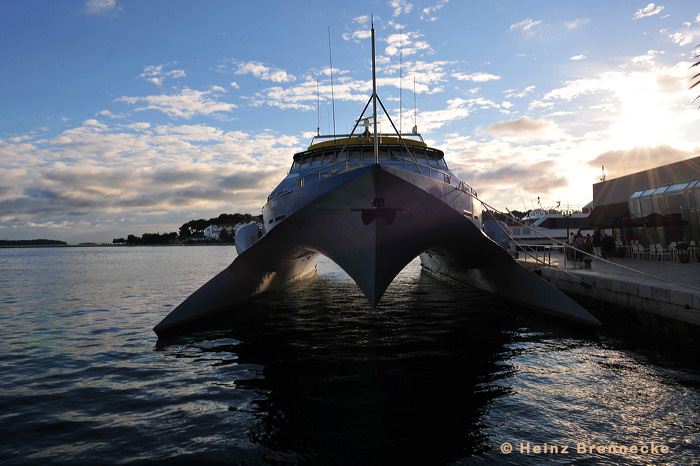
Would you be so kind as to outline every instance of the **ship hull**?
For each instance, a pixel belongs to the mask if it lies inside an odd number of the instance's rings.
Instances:
[[[238,256],[231,265],[182,303],[153,330],[160,335],[177,331],[192,321],[221,312],[234,309],[237,303],[265,290],[314,273],[318,254],[325,255],[343,269],[359,286],[371,304],[375,306],[393,279],[411,260],[420,255],[423,265],[431,271],[497,295],[504,295],[529,307],[594,325],[599,322],[558,290],[515,262],[508,254],[481,231],[480,212],[474,196],[451,185],[416,174],[376,164],[351,171],[297,190],[267,206],[269,219],[284,215],[284,220],[277,223],[257,242]]]

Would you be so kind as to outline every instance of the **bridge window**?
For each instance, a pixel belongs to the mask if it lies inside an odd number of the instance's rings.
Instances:
[[[421,170],[419,170],[418,165],[412,162],[408,162],[408,160],[405,165],[405,170],[417,173],[421,173]]]

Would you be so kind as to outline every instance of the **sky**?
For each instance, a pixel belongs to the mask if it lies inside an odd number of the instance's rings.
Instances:
[[[428,144],[444,151],[447,163],[460,178],[477,190],[481,199],[498,209],[527,210],[538,205],[578,208],[592,201],[592,184],[599,181],[604,165],[608,179],[700,155],[700,113],[697,88],[690,90],[695,48],[700,42],[700,4],[694,1],[524,1],[393,0],[344,2],[324,0],[244,2],[240,1],[120,0],[9,0],[0,2],[0,204],[0,239],[58,239],[69,243],[104,242],[131,234],[175,232],[186,221],[237,212],[259,214],[268,194],[288,172],[294,152],[305,150],[317,131],[335,133],[349,133],[371,94],[371,17],[376,29],[378,94],[397,126],[407,133],[415,124]],[[381,116],[381,131],[391,130],[387,118]]]

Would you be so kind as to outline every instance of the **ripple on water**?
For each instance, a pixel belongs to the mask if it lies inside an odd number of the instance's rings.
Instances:
[[[375,310],[343,271],[322,257],[318,277],[252,300],[230,317],[201,330],[159,343],[150,329],[176,304],[233,260],[233,248],[92,248],[87,255],[81,248],[0,250],[0,277],[8,292],[0,309],[3,337],[0,355],[0,453],[7,463],[105,463],[168,461],[240,464],[355,463],[497,463],[528,464],[534,457],[515,453],[505,457],[498,449],[503,442],[559,445],[580,442],[628,445],[654,441],[668,445],[672,452],[664,458],[602,454],[548,457],[552,463],[649,463],[690,464],[699,457],[700,381],[697,368],[685,355],[651,345],[647,350],[601,333],[580,332],[422,273],[415,260],[397,278]]]

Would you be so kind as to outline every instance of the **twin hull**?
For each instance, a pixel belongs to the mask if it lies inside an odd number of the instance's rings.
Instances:
[[[480,227],[481,210],[478,201],[468,193],[449,184],[406,171],[375,164],[321,180],[270,201],[263,209],[268,231],[261,239],[238,256],[229,267],[216,276],[181,304],[153,329],[159,335],[174,332],[189,322],[217,313],[235,308],[236,303],[272,287],[315,273],[318,254],[325,255],[338,265],[356,282],[372,305],[376,305],[393,278],[412,260],[420,254],[423,267],[433,272],[536,309],[593,325],[600,322],[558,290],[515,262],[506,251],[483,234]]]

